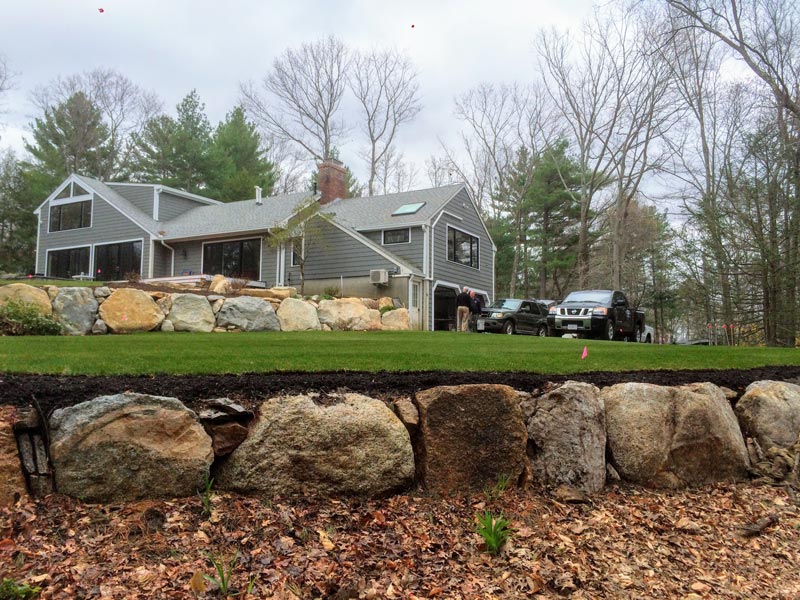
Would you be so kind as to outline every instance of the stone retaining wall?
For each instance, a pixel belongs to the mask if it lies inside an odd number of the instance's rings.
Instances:
[[[36,307],[42,314],[54,316],[61,324],[66,335],[79,335],[154,331],[175,332],[290,331],[326,330],[410,330],[409,312],[404,307],[381,313],[380,307],[393,306],[392,298],[298,299],[295,288],[243,289],[234,297],[219,294],[203,295],[189,292],[147,292],[133,288],[85,287],[65,287],[47,286],[39,288],[25,284],[0,285],[0,304],[13,299]],[[222,287],[223,281],[214,287],[228,293],[229,289]]]
[[[451,494],[492,488],[501,478],[518,485],[568,486],[578,492],[598,492],[610,477],[645,486],[678,488],[715,482],[747,480],[772,456],[781,459],[769,465],[771,477],[794,477],[800,451],[800,386],[770,381],[754,382],[733,411],[723,389],[709,383],[670,387],[628,382],[602,389],[572,380],[543,394],[533,395],[501,385],[442,386],[418,392],[415,397],[382,401],[353,393],[266,398],[255,415],[227,399],[208,399],[196,413],[177,400],[128,392],[102,397],[54,412],[45,428],[33,410],[0,407],[0,503],[9,504],[23,494],[48,494],[54,481],[56,491],[94,501],[104,502],[170,496],[190,496],[211,476],[218,489],[271,495],[278,494],[381,496],[409,489],[415,483],[428,493]]]

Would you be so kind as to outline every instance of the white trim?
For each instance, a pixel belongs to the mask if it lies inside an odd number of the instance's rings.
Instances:
[[[454,289],[458,292],[461,292],[464,286],[459,285],[451,282],[440,280],[436,280],[433,284],[432,288],[432,292],[435,292],[436,288],[440,286]]]
[[[465,219],[462,217],[457,215],[446,210],[442,210],[440,214],[443,215],[447,215],[460,221],[462,221]]]
[[[290,267],[299,267],[299,264],[295,264],[294,259],[295,254],[294,249],[294,241],[298,237],[294,237],[289,240],[291,245],[290,262]],[[301,242],[301,258],[305,260],[305,237],[304,233],[299,238]]]
[[[89,263],[88,268],[90,272],[85,275],[92,275],[93,263],[93,246],[90,244],[83,244],[79,245],[71,246],[52,248],[45,249],[45,269],[44,274],[46,278],[51,275],[47,272],[49,264],[49,253],[80,248],[89,248]]]
[[[381,244],[385,246],[390,245],[398,245],[411,244],[411,226],[407,227],[403,227],[384,229],[381,230]],[[385,240],[385,233],[388,231],[401,231],[405,229],[408,233],[408,241],[404,242],[393,242],[387,243]]]
[[[427,277],[430,269],[430,261],[429,257],[430,247],[430,234],[431,230],[430,226],[422,226],[423,238],[423,275]]]
[[[152,215],[154,220],[159,221],[160,197],[160,188],[156,185],[153,190],[153,211]]]
[[[79,200],[73,200],[72,198],[62,199],[58,201],[52,201],[48,208],[48,234],[52,233],[56,233],[76,231],[82,229],[91,229],[92,225],[94,222],[94,198],[91,194],[88,196],[81,196]],[[52,223],[51,210],[52,206],[61,206],[73,203],[81,203],[88,201],[91,203],[90,212],[90,224],[86,227],[81,226],[81,227],[66,229],[61,229],[54,231],[52,229]]]
[[[39,273],[40,240],[41,229],[42,225],[42,218],[41,213],[37,210],[35,213],[37,217],[37,236],[36,245],[35,266],[34,273]]]
[[[144,270],[144,237],[140,238],[136,238],[117,240],[106,242],[100,242],[92,244],[91,259],[92,277],[96,279],[96,273],[97,267],[95,263],[96,247],[99,246],[104,246],[118,244],[131,243],[139,241],[141,245],[140,267],[139,272],[141,277]]]
[[[276,285],[281,286],[285,286],[286,266],[286,253],[285,242],[281,242],[279,246],[278,259],[278,268]]]
[[[259,280],[261,280],[263,252],[263,236],[259,236],[255,237],[251,236],[243,236],[245,237],[229,238],[209,241],[201,243],[201,274],[205,274],[204,261],[204,256],[205,254],[204,249],[206,245],[248,240],[256,239],[259,241],[258,260],[259,264],[258,273]]]
[[[357,225],[353,226],[353,228],[360,233],[381,231],[385,229],[397,229],[405,227],[423,227],[430,224],[430,220],[426,221],[401,223],[382,223],[378,225],[371,224],[371,225],[362,227]],[[335,217],[335,213],[330,213],[333,219]]]
[[[152,235],[149,237],[150,245],[148,261],[148,278],[153,278],[154,266],[155,241]]]
[[[447,262],[480,271],[480,257],[481,259],[480,237],[466,230],[454,226],[447,223],[445,223],[446,227],[445,244],[446,249],[445,258]],[[449,259],[449,233],[448,229],[453,229],[460,232],[475,238],[478,242],[478,266],[474,267],[460,262]]]
[[[165,185],[157,184],[161,191],[166,191],[171,194],[190,199],[203,203],[215,205],[224,204],[224,203],[213,199],[174,188]]]
[[[34,212],[38,211],[46,204],[53,199],[69,184],[75,179],[75,174],[71,175],[63,182],[36,208]]]
[[[435,299],[435,292],[438,286],[454,289],[456,293],[456,295],[461,292],[463,287],[451,282],[438,280],[434,281],[430,289],[430,312],[428,320],[430,332],[434,330],[435,306],[434,307]]]
[[[50,207],[55,206],[86,201],[87,200],[93,200],[93,194],[89,193],[78,196],[72,196],[64,198],[56,199],[52,200],[49,205]]]

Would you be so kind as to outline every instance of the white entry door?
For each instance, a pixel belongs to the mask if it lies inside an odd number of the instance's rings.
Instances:
[[[422,316],[421,307],[421,282],[417,281],[412,281],[411,296],[410,309],[409,313],[411,329],[420,329],[421,327]]]

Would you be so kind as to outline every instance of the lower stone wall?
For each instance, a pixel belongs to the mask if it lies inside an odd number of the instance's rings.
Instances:
[[[211,289],[221,292],[208,295],[193,293],[147,292],[132,288],[45,287],[41,289],[24,284],[0,285],[0,304],[10,300],[20,301],[35,307],[43,314],[54,316],[67,335],[78,335],[155,331],[176,332],[282,331],[333,330],[408,330],[410,326],[408,309],[395,307],[391,297],[326,299],[316,296],[306,299],[296,297],[296,288],[250,289],[233,290],[228,280],[221,278],[211,282]]]
[[[175,399],[127,392],[99,398],[54,412],[46,428],[36,421],[35,411],[0,407],[0,502],[8,505],[26,493],[49,493],[48,477],[58,492],[100,502],[194,495],[212,476],[218,489],[263,495],[309,494],[372,497],[401,492],[417,485],[430,494],[454,494],[490,488],[501,479],[519,485],[565,486],[574,494],[599,493],[610,478],[645,486],[675,488],[761,476],[796,482],[800,440],[800,386],[765,380],[750,385],[733,410],[729,391],[708,383],[671,387],[629,382],[601,389],[573,380],[542,394],[530,394],[501,385],[443,386],[420,391],[413,397],[383,401],[356,394],[313,394],[265,399],[256,415],[228,399],[208,399],[194,412]],[[50,443],[38,449],[29,442],[46,429]]]

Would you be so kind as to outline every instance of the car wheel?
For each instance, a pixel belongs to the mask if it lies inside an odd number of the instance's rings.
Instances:
[[[548,332],[546,326],[539,326],[538,330],[537,331],[537,335],[540,337],[547,337]]]
[[[514,334],[515,332],[515,327],[513,322],[509,320],[504,323],[504,324],[502,329],[503,333],[510,335]]]
[[[616,339],[615,332],[615,325],[613,321],[609,320],[607,323],[606,332],[606,340],[612,341]]]

